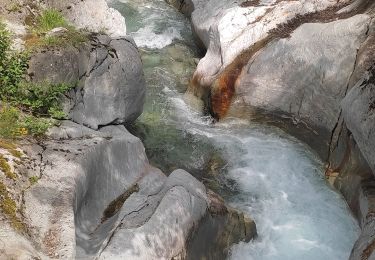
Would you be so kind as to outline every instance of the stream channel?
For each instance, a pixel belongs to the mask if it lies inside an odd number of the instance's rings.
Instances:
[[[205,116],[186,102],[185,91],[196,66],[197,59],[202,56],[195,44],[189,20],[163,0],[123,0],[112,2],[112,6],[121,12],[126,19],[128,33],[134,38],[141,52],[147,84],[147,96],[143,114],[132,127],[131,131],[143,140],[148,156],[152,164],[160,168],[167,174],[178,168],[185,169],[202,181],[210,188],[221,195],[229,205],[248,214],[257,224],[258,238],[248,243],[240,243],[232,246],[228,259],[326,260],[342,260],[348,258],[352,247],[359,233],[359,227],[349,210],[343,197],[329,185],[324,176],[324,165],[317,155],[308,147],[279,129],[238,119],[230,119],[214,124],[209,116]]]

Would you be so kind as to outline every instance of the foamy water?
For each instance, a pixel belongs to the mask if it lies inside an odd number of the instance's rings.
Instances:
[[[139,0],[135,1],[129,0],[120,0],[120,2],[126,5],[124,8],[133,9],[137,11],[129,14],[130,17],[125,16],[130,34],[134,39],[138,47],[153,49],[161,49],[171,44],[177,40],[181,40],[184,38],[181,34],[182,31],[186,31],[186,20],[183,19],[183,15],[179,13],[168,5],[166,4],[164,0],[155,0],[151,1]],[[132,24],[132,20],[136,19],[142,23]],[[136,16],[133,19],[132,15]]]
[[[238,260],[242,259],[307,260],[336,260],[348,259],[353,245],[359,234],[359,228],[342,196],[330,187],[324,177],[324,169],[321,161],[309,148],[280,130],[264,126],[247,123],[242,120],[234,120],[218,124],[214,127],[208,127],[207,122],[204,118],[199,121],[199,115],[184,104],[182,98],[170,97],[174,105],[180,121],[188,120],[189,124],[184,124],[186,131],[210,139],[213,144],[224,152],[225,159],[229,162],[228,173],[226,177],[235,183],[236,188],[241,193],[227,199],[232,206],[245,212],[255,220],[259,236],[256,240],[249,243],[241,243],[232,247],[230,258]]]
[[[224,198],[230,205],[245,212],[256,221],[258,232],[258,238],[248,243],[241,243],[233,246],[229,258],[237,260],[271,260],[310,260],[338,260],[347,259],[359,232],[359,228],[341,195],[332,189],[324,178],[324,171],[322,163],[308,147],[278,129],[257,125],[247,121],[235,119],[213,125],[209,117],[204,117],[186,104],[177,86],[180,75],[175,74],[176,61],[168,55],[166,49],[177,42],[191,46],[192,38],[189,21],[162,0],[120,0],[124,4],[115,6],[125,15],[129,31],[138,45],[149,50],[144,55],[145,74],[148,86],[148,95],[143,115],[140,120],[144,128],[151,129],[156,126],[173,126],[181,136],[175,137],[184,140],[186,134],[194,136],[195,141],[210,142],[216,149],[221,151],[224,158],[228,163],[224,177],[236,192]],[[158,141],[167,137],[168,133],[167,127],[165,131],[156,131],[145,130],[145,134],[151,147],[155,150],[155,144],[163,146],[177,154],[183,154],[191,143],[178,142],[174,143]],[[197,162],[204,159],[196,158]]]

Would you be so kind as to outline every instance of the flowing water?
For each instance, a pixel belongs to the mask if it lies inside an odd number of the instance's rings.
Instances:
[[[223,196],[230,205],[245,212],[256,221],[258,232],[258,238],[248,243],[242,243],[232,246],[229,259],[288,259],[338,260],[347,259],[360,230],[341,195],[329,187],[324,177],[324,171],[322,163],[308,147],[278,129],[235,119],[215,124],[185,103],[184,92],[194,69],[198,54],[190,28],[190,22],[181,14],[161,0],[121,0],[111,4],[125,16],[129,34],[133,36],[142,54],[148,91],[144,112],[132,130],[142,138],[151,162],[168,173],[175,168],[185,168]],[[215,173],[206,174],[213,164],[219,165]]]

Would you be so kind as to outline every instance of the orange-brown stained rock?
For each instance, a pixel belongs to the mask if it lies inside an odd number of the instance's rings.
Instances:
[[[227,72],[222,73],[219,77],[213,84],[211,92],[210,101],[210,107],[212,115],[215,119],[219,119],[224,117],[229,109],[233,97],[235,93],[235,83],[242,69],[242,64],[238,64],[235,68],[231,69]]]
[[[236,59],[229,65],[228,65],[215,81],[212,86],[211,90],[210,101],[210,107],[211,113],[214,118],[218,120],[224,117],[227,113],[230,107],[234,93],[235,95],[236,84],[243,69],[255,53],[261,49],[273,39],[269,36],[264,39],[259,41],[246,50],[236,57]]]
[[[288,38],[293,31],[303,23],[312,22],[329,22],[338,19],[344,19],[359,13],[362,13],[371,7],[372,3],[370,4],[367,2],[356,9],[346,13],[337,13],[340,9],[348,5],[348,3],[340,4],[336,6],[328,8],[322,11],[302,15],[298,15],[285,23],[279,25],[268,33],[268,36],[254,44],[248,49],[244,51],[228,66],[224,70],[214,82],[209,90],[206,86],[201,86],[200,83],[201,75],[195,75],[192,80],[191,85],[192,85],[191,89],[196,96],[202,98],[208,98],[209,111],[214,118],[218,120],[224,117],[227,113],[230,107],[235,91],[237,82],[242,70],[255,53],[264,47],[273,40],[284,38]],[[247,1],[249,5],[256,4],[257,1]],[[210,94],[205,93],[210,90]]]

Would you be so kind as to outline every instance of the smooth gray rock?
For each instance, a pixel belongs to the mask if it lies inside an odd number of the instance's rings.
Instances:
[[[320,11],[349,1],[345,0],[338,1],[334,0],[314,1],[316,0],[294,1],[290,1],[262,0],[258,1],[232,0],[192,0],[195,8],[191,16],[193,30],[197,35],[207,49],[205,57],[201,59],[194,74],[195,83],[202,87],[209,87],[221,72],[244,51],[253,45],[267,37],[272,30],[298,16]]]
[[[172,259],[175,257],[184,255],[186,239],[192,229],[196,226],[207,210],[207,200],[205,187],[188,173],[182,170],[175,170],[168,178],[160,191],[151,196],[157,196],[161,199],[146,204],[151,204],[160,203],[154,212],[145,223],[141,223],[131,229],[128,228],[130,215],[129,211],[133,210],[134,214],[138,214],[144,217],[148,215],[147,212],[137,212],[136,209],[142,207],[129,204],[124,205],[123,210],[126,212],[121,212],[122,217],[121,224],[112,238],[110,243],[100,254],[99,259]]]
[[[348,128],[352,133],[361,151],[375,174],[375,66],[365,76],[365,77],[356,84],[346,96],[342,103],[342,108],[344,119]]]
[[[361,225],[362,231],[352,250],[349,260],[371,260],[375,259],[375,218],[374,214],[375,206],[375,183],[373,180],[372,182],[368,182],[362,185],[360,192],[360,204],[361,212],[363,213]]]
[[[85,45],[84,48],[78,49],[70,46],[63,49],[48,50],[44,50],[34,53],[31,57],[29,62],[28,75],[33,82],[48,82],[52,84],[60,84],[62,83],[75,85],[86,72],[88,56],[89,55],[88,46]]]
[[[96,129],[100,126],[111,124],[122,124],[132,122],[142,113],[145,96],[145,83],[140,56],[136,47],[132,41],[125,38],[113,39],[104,36],[100,36],[92,44],[96,47],[91,51],[85,78],[81,82],[79,89],[76,90],[74,105],[70,112],[72,120],[78,123],[83,124],[91,128]]]
[[[33,82],[41,82],[45,81],[55,84],[65,84],[76,85],[75,89],[65,98],[64,107],[71,120],[94,129],[110,124],[124,124],[132,122],[142,113],[146,90],[141,59],[134,41],[127,37],[114,39],[104,35],[93,36],[89,42],[77,48],[70,46],[59,49],[45,50],[38,52],[31,57],[29,64],[28,75]]]
[[[187,237],[207,210],[207,200],[205,187],[187,172],[178,169],[167,177],[159,170],[150,166],[141,141],[127,132],[123,126],[105,126],[98,132],[65,120],[60,127],[50,130],[50,138],[43,143],[42,150],[32,145],[23,147],[30,158],[38,158],[34,171],[40,178],[37,183],[25,190],[23,207],[27,225],[36,248],[40,248],[40,254],[53,259],[129,259],[170,259],[175,255],[184,255]],[[111,215],[105,215],[111,204],[116,206]],[[132,190],[122,202],[117,199]],[[63,133],[58,134],[58,129]]]
[[[230,115],[236,114],[243,109],[251,111],[255,109],[292,116],[295,123],[306,125],[319,134],[319,140],[323,140],[328,143],[331,137],[331,133],[339,120],[340,112],[340,102],[345,96],[349,85],[349,81],[355,66],[357,51],[361,44],[365,40],[370,20],[369,15],[358,15],[351,18],[323,24],[304,24],[296,29],[288,39],[282,39],[270,44],[259,52],[244,68],[237,81],[235,98],[233,100]]]

